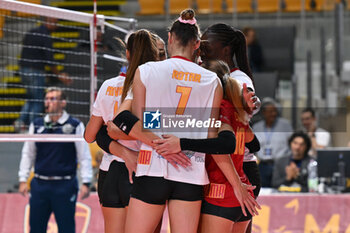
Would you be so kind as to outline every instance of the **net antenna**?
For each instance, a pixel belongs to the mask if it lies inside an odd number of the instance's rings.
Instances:
[[[0,16],[4,22],[0,27],[0,53],[0,81],[9,80],[21,80],[17,82],[0,82],[0,100],[10,104],[17,103],[23,104],[29,101],[25,96],[29,89],[37,90],[45,90],[46,85],[27,84],[23,82],[23,72],[19,65],[20,60],[33,63],[46,62],[45,71],[50,70],[50,66],[55,66],[59,71],[67,73],[73,84],[69,85],[58,84],[67,93],[67,112],[74,117],[78,118],[86,124],[90,116],[91,108],[95,99],[97,88],[105,79],[118,75],[119,70],[115,69],[113,73],[106,71],[106,67],[110,67],[111,62],[117,62],[120,67],[127,62],[122,50],[117,53],[105,52],[99,47],[104,47],[104,41],[98,41],[98,30],[103,34],[107,30],[118,37],[124,39],[124,36],[135,30],[137,22],[134,18],[108,17],[97,13],[97,5],[95,0],[93,14],[29,3],[10,0],[0,0]],[[32,49],[39,49],[53,53],[54,61],[28,60],[19,57],[21,50],[26,47],[22,42],[25,35],[28,31],[35,35],[30,29],[46,22],[41,17],[55,18],[59,20],[57,26],[62,30],[50,34],[50,38],[53,42],[53,48],[38,48],[34,46],[26,46]],[[12,134],[5,133],[14,131],[13,121],[0,125],[0,142],[26,141],[30,140],[39,141],[80,141],[84,140],[82,136],[53,134],[39,134],[34,136],[26,133]],[[8,115],[12,117],[12,121],[20,116],[23,111],[23,110],[0,110],[0,119]],[[61,78],[61,76],[52,72],[40,75],[52,80]],[[33,102],[43,103],[43,97],[31,100]],[[75,35],[71,30],[76,30],[80,36]],[[11,96],[15,92],[20,94],[15,97]],[[23,127],[28,130],[28,124]],[[39,113],[36,117],[45,114]],[[76,46],[73,50],[70,46]]]

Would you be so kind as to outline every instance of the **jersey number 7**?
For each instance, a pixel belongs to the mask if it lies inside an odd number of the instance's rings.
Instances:
[[[192,88],[193,87],[180,86],[176,86],[176,93],[181,93],[181,96],[176,110],[176,114],[179,115],[183,115],[189,99]]]

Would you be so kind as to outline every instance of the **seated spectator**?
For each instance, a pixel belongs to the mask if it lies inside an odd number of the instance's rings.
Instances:
[[[274,188],[279,188],[282,184],[282,186],[286,186],[298,188],[293,190],[304,192],[308,191],[307,183],[308,177],[308,172],[307,168],[311,158],[308,153],[311,147],[311,141],[307,134],[301,131],[295,133],[290,137],[289,142],[289,146],[291,150],[290,154],[286,156],[282,157],[275,161],[274,169],[273,174],[272,184]]]
[[[246,38],[246,40],[248,51],[248,56],[249,62],[252,72],[261,72],[264,64],[263,55],[262,49],[256,37],[256,34],[254,29],[250,27],[243,28],[243,32]]]
[[[331,136],[329,132],[317,126],[317,121],[316,117],[315,112],[312,108],[305,108],[302,112],[301,116],[301,120],[303,127],[303,131],[308,134],[311,140],[312,144],[311,150],[310,150],[309,154],[312,156],[316,156],[316,149],[322,149],[326,147],[330,146]]]
[[[263,120],[260,121],[253,125],[253,131],[255,132],[258,139],[260,141],[261,149],[257,154],[259,161],[259,171],[260,169],[262,187],[271,187],[271,183],[274,163],[275,160],[287,154],[289,150],[287,141],[289,137],[293,131],[289,121],[285,119],[278,116],[278,104],[271,98],[265,98],[262,103],[261,112],[262,112]]]

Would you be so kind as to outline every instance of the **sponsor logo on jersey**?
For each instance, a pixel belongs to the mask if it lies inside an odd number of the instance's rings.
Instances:
[[[138,157],[138,162],[136,163],[140,164],[145,165],[150,165],[152,153],[152,151],[148,150],[140,150]]]
[[[211,198],[219,199],[223,199],[225,195],[225,190],[226,186],[227,185],[223,184],[210,183],[209,187],[209,191],[207,193],[206,197]]]

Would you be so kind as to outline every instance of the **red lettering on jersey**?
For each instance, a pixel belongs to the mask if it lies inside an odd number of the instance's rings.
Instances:
[[[225,195],[226,184],[222,184],[210,183],[209,192],[207,195],[208,198],[210,198],[223,199]]]
[[[138,160],[138,164],[149,165],[150,165],[152,153],[152,151],[146,150],[140,150],[139,153]]]

